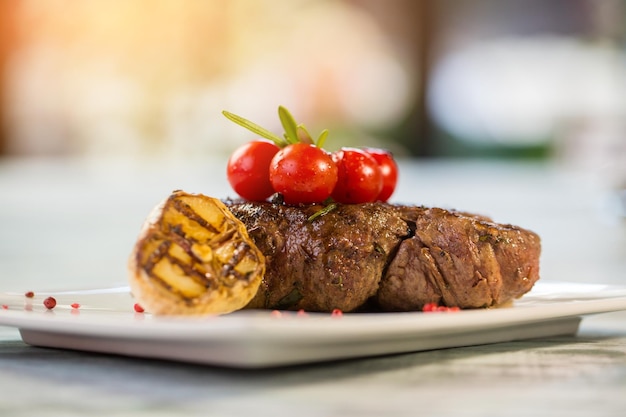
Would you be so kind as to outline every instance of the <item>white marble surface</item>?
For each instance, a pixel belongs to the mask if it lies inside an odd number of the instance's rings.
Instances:
[[[182,415],[231,416],[255,415],[288,416],[404,416],[425,414],[483,416],[519,415],[622,416],[626,406],[626,312],[586,317],[577,336],[480,346],[274,370],[244,371],[36,348],[24,345],[15,329],[0,327],[0,416],[141,416]],[[0,161],[0,291],[107,286],[125,281],[125,261],[140,225],[152,205],[176,188],[219,196],[229,195],[221,161],[63,161]],[[561,171],[554,166],[455,162],[419,163],[404,161],[396,201],[450,207],[489,214],[497,221],[514,223],[537,231],[543,238],[542,279],[626,285],[626,222],[611,211],[610,195],[596,176]]]

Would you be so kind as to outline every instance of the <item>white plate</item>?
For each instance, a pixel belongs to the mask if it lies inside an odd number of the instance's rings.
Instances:
[[[31,345],[236,367],[256,368],[474,345],[552,336],[576,334],[582,316],[626,309],[626,288],[601,285],[548,282],[539,282],[533,290],[508,308],[440,313],[401,313],[345,314],[339,318],[327,314],[309,314],[305,316],[284,312],[278,316],[269,311],[244,311],[218,317],[192,318],[163,318],[135,312],[127,287],[96,290],[37,293],[34,298],[27,298],[22,294],[0,294],[0,325],[18,327],[24,341]],[[51,294],[59,302],[53,310],[46,310],[42,300]],[[80,308],[71,308],[72,303],[80,303]]]

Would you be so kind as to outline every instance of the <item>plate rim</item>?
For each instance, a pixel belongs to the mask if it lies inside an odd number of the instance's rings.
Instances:
[[[405,352],[411,343],[418,350],[428,347],[453,347],[481,342],[471,335],[474,331],[485,337],[485,341],[520,340],[530,335],[533,322],[542,329],[534,335],[542,337],[549,331],[575,333],[583,316],[626,310],[626,287],[610,285],[552,282],[537,287],[510,307],[441,313],[406,312],[398,313],[355,313],[334,317],[326,313],[311,313],[302,318],[294,312],[282,312],[278,318],[267,310],[246,310],[227,315],[196,318],[160,317],[128,311],[90,309],[82,311],[64,309],[28,311],[14,309],[0,310],[0,326],[17,327],[26,343],[42,346],[103,352],[94,343],[103,343],[112,350],[108,353],[144,357],[152,357],[240,367],[261,367],[346,358],[345,346],[354,346],[354,357],[372,356],[371,347],[359,347],[358,344],[376,344],[382,354],[390,351]],[[154,347],[156,340],[194,354],[187,359],[174,352],[169,353]],[[557,297],[551,292],[568,286],[577,290]],[[441,339],[441,343],[432,346],[425,342],[428,338]],[[299,354],[285,354],[285,348],[304,350]],[[223,351],[224,345],[233,350],[232,354]],[[524,330],[525,334],[515,335],[515,329]],[[281,351],[285,357],[275,357]],[[61,338],[67,342],[59,345]],[[322,350],[317,353],[312,347]],[[339,353],[333,356],[332,349]]]

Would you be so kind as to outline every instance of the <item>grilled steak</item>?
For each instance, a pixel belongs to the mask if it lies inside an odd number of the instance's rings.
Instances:
[[[402,240],[394,257],[390,260],[376,297],[381,309],[403,311],[421,309],[425,303],[434,302],[441,305],[474,308],[501,305],[519,297],[530,290],[539,277],[540,238],[532,232],[510,225],[497,224],[483,217],[433,208],[399,207],[398,211],[414,232],[411,237]]]
[[[539,277],[540,238],[532,232],[514,226],[495,223],[484,217],[441,209],[372,203],[353,205],[342,205],[314,219],[309,218],[324,207],[319,205],[295,207],[278,204],[226,201],[230,211],[245,224],[249,234],[266,259],[266,272],[259,291],[247,307],[318,311],[342,310],[347,312],[371,307],[385,311],[417,311],[427,303],[472,308],[501,305],[528,292]]]
[[[248,307],[254,308],[299,309],[310,311],[331,311],[336,308],[346,311],[356,310],[376,294],[382,277],[400,242],[411,234],[408,225],[390,206],[380,204],[340,205],[334,210],[311,221],[308,218],[324,207],[317,205],[298,207],[267,203],[227,203],[232,213],[245,224],[249,234],[266,259],[266,272],[259,291]]]

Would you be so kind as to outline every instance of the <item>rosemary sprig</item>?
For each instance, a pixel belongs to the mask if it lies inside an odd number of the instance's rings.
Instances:
[[[308,222],[311,222],[320,217],[327,214],[328,213],[337,208],[337,203],[333,202],[330,202],[324,207],[316,212],[308,218]]]
[[[242,117],[224,110],[221,112],[224,116],[233,122],[262,137],[272,141],[281,148],[291,144],[302,143],[312,144],[320,148],[324,145],[329,132],[326,128],[321,132],[316,142],[303,124],[298,124],[290,112],[284,106],[279,106],[278,113],[284,131],[283,138],[258,125]]]
[[[237,124],[261,136],[274,142],[278,146],[283,147],[287,145],[287,143],[284,139],[262,127],[242,117],[229,112],[224,110],[222,113],[225,117]]]

